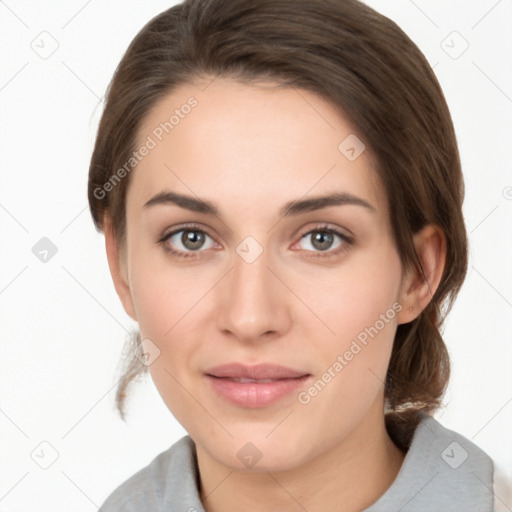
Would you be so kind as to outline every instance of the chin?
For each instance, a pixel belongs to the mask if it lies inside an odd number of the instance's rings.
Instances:
[[[201,439],[196,438],[198,443],[218,462],[236,472],[275,472],[291,470],[299,466],[314,456],[311,444],[300,440],[297,435],[290,435],[290,430],[283,430],[279,435],[276,431],[268,436],[270,429],[266,428],[257,432],[253,429],[245,429],[243,434],[236,435],[228,426],[235,437],[212,443],[212,438],[207,438],[204,444]],[[303,447],[308,446],[307,452]]]

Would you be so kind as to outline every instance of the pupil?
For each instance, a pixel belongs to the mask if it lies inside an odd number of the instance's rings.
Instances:
[[[316,232],[316,233],[313,238],[313,244],[316,248],[320,250],[324,250],[328,249],[331,245],[333,241],[333,236],[331,233],[323,232]]]
[[[182,238],[182,242],[185,247],[192,250],[197,249],[201,247],[204,241],[204,234],[193,231],[184,231]]]

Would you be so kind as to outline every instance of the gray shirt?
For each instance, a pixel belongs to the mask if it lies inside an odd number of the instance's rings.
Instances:
[[[375,503],[361,512],[492,512],[494,504],[493,495],[493,463],[487,454],[466,438],[444,427],[435,419],[421,412],[421,420],[416,429],[399,473],[391,486]],[[199,497],[199,476],[194,443],[189,436],[185,436],[121,485],[110,495],[101,508],[101,512],[205,512]]]

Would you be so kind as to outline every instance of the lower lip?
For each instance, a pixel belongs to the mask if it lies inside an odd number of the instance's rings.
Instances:
[[[224,378],[219,378],[207,375],[207,379],[217,394],[229,402],[240,407],[251,408],[261,408],[269,406],[279,401],[293,392],[299,389],[309,377],[308,375],[299,378],[281,379],[271,382],[264,382],[260,383],[254,382],[244,383],[238,382]]]

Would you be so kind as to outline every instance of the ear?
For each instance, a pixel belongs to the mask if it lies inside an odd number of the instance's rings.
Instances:
[[[112,223],[110,218],[106,215],[104,222],[104,226],[105,244],[109,268],[116,291],[121,301],[125,311],[131,318],[137,321],[126,270],[126,261],[125,257],[119,249],[115,236]]]
[[[446,241],[443,231],[436,225],[427,225],[412,238],[423,269],[423,274],[420,268],[415,268],[408,271],[404,279],[400,302],[403,308],[398,315],[398,325],[410,322],[416,318],[430,302],[438,287],[442,277],[446,261]]]

